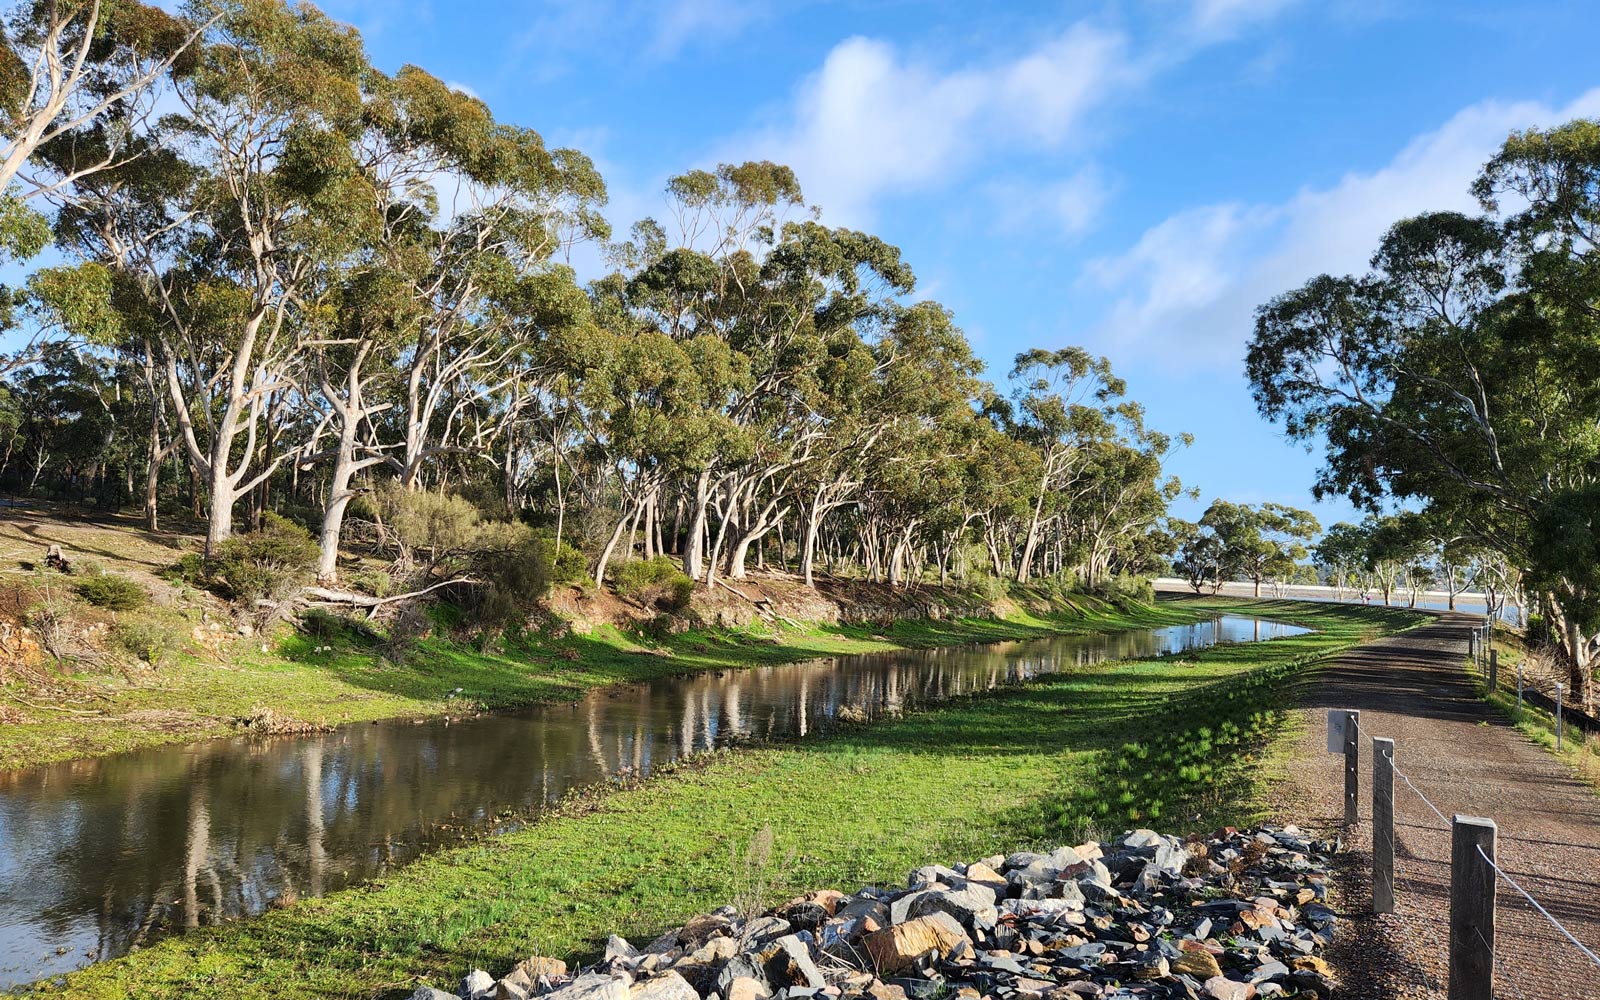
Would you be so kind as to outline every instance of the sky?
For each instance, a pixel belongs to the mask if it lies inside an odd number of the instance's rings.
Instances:
[[[1386,226],[1425,209],[1474,210],[1468,184],[1510,130],[1600,115],[1600,64],[1592,57],[1600,9],[1593,1],[1412,3],[1402,0],[1126,0],[1111,3],[701,0],[509,2],[486,0],[325,0],[325,12],[360,29],[376,65],[391,72],[412,63],[485,100],[498,119],[536,128],[551,146],[572,146],[590,155],[609,183],[611,220],[620,234],[637,218],[660,213],[665,179],[688,169],[763,157],[790,165],[825,223],[869,230],[900,247],[919,277],[916,293],[949,306],[997,381],[1021,350],[1077,344],[1108,357],[1156,428],[1196,436],[1169,468],[1202,496],[1175,511],[1193,518],[1213,497],[1311,507],[1326,524],[1354,516],[1343,502],[1313,503],[1310,488],[1319,459],[1257,415],[1241,370],[1255,306],[1319,274],[1361,271]]]

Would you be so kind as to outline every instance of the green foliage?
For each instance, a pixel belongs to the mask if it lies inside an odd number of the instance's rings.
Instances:
[[[160,668],[182,645],[182,633],[173,627],[159,622],[123,619],[112,626],[111,637],[124,650],[154,668]]]
[[[144,605],[148,599],[148,594],[140,584],[128,577],[113,573],[103,572],[86,577],[76,584],[78,595],[91,604],[111,610],[122,611],[132,610]]]
[[[619,567],[615,575],[614,586],[618,595],[645,603],[654,604],[668,610],[681,610],[687,607],[693,595],[695,584],[682,570],[676,561],[666,556],[657,556],[648,560],[632,560]]]
[[[10,191],[0,196],[0,258],[8,256],[13,259],[24,260],[37,256],[49,244],[51,233],[49,220]]]
[[[278,600],[310,580],[318,551],[316,543],[308,531],[278,515],[267,512],[261,530],[231,536],[219,546],[215,556],[206,566],[207,579],[215,587],[219,587],[237,603],[248,605],[258,600]]]
[[[549,585],[570,585],[587,583],[590,578],[586,555],[571,542],[563,542],[558,546],[553,533],[546,531],[535,531],[534,542],[538,560],[546,567],[544,573]]]

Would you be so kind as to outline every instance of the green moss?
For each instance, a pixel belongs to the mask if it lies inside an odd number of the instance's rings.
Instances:
[[[769,898],[780,898],[806,888],[901,882],[908,868],[929,861],[969,858],[1016,845],[1046,845],[1080,834],[1077,803],[1117,801],[1169,829],[1250,820],[1259,804],[1260,750],[1288,722],[1281,687],[1299,667],[1368,637],[1407,627],[1422,617],[1383,609],[1283,602],[1186,601],[1146,613],[1192,615],[1227,610],[1262,613],[1318,627],[1319,633],[1259,644],[1226,646],[1184,657],[1109,663],[959,700],[933,710],[815,740],[709,756],[628,789],[580,797],[558,815],[518,832],[427,857],[372,885],[293,905],[249,922],[172,939],[67,978],[66,992],[88,998],[224,995],[237,998],[404,996],[418,980],[447,984],[475,964],[502,974],[512,960],[536,952],[574,958],[591,956],[609,931],[643,938],[750,890],[751,872],[737,859],[764,826],[774,831]],[[1182,766],[1212,768],[1208,785],[1161,756],[1168,752],[1190,754]],[[1259,715],[1256,732],[1235,734],[1223,723]],[[1128,822],[1110,808],[1093,826],[1121,830]]]

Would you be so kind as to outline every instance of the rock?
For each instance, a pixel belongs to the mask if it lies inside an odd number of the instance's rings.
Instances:
[[[1252,984],[1234,981],[1220,975],[1208,980],[1203,984],[1203,994],[1215,1000],[1252,1000],[1256,994],[1256,987]]]
[[[812,959],[807,945],[797,935],[786,935],[775,940],[763,954],[763,967],[768,981],[779,988],[802,986],[819,989],[827,984]]]
[[[692,948],[698,947],[714,936],[725,936],[731,933],[731,919],[718,914],[704,914],[691,919],[677,934],[678,944]]]
[[[567,964],[562,960],[539,956],[533,956],[518,963],[516,969],[525,974],[531,981],[536,981],[542,977],[547,977],[551,978],[564,977],[568,974]]]
[[[500,981],[496,986],[493,995],[496,1000],[528,1000],[533,994],[533,988],[511,981],[509,977]]]
[[[604,953],[604,961],[631,961],[640,958],[640,952],[625,939],[613,933],[608,939]]]
[[[908,916],[914,918],[937,912],[947,913],[966,926],[987,930],[994,927],[998,916],[995,906],[995,894],[993,890],[976,883],[970,883],[960,889],[932,890],[919,894],[909,909]]]
[[[1203,950],[1184,951],[1181,956],[1170,963],[1171,972],[1188,975],[1200,982],[1205,982],[1222,976],[1222,971],[1215,957]]]
[[[463,978],[459,988],[458,995],[466,1000],[478,1000],[491,996],[495,988],[495,981],[486,971],[479,969],[474,969]]]
[[[965,931],[955,919],[946,913],[940,912],[917,918],[869,935],[864,940],[864,945],[879,973],[893,975],[912,967],[918,958],[930,952],[936,952],[941,958],[947,956],[960,945],[970,945],[970,940]]]
[[[629,988],[626,981],[608,976],[591,973],[580,976],[569,985],[543,995],[550,1000],[629,1000]]]
[[[738,939],[747,946],[759,947],[772,940],[790,933],[793,929],[789,922],[777,916],[757,917],[746,924],[739,933]]]
[[[458,1000],[456,995],[427,986],[418,986],[411,996],[411,1000]]]
[[[719,990],[723,996],[723,1000],[766,1000],[771,994],[765,985],[757,979],[746,976],[740,976],[735,978],[726,986]]]
[[[627,996],[632,1000],[700,1000],[699,993],[677,972],[669,971],[663,974],[642,982],[633,984],[627,991]]]

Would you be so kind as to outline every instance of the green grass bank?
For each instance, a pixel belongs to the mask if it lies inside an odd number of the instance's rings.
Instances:
[[[892,649],[1031,638],[1050,634],[1112,630],[1192,621],[1194,613],[1176,605],[1115,601],[1035,587],[1019,594],[1034,611],[1020,603],[1005,616],[901,620],[887,627],[815,625],[769,629],[703,629],[656,637],[601,624],[585,634],[573,630],[559,637],[531,630],[477,642],[459,640],[443,627],[386,656],[379,642],[348,635],[288,635],[235,641],[218,657],[176,653],[154,671],[85,670],[61,677],[52,698],[43,698],[16,682],[0,684],[0,770],[240,733],[268,708],[272,726],[289,730],[383,719],[461,714],[567,700],[600,685],[643,681],[665,676]]]
[[[611,930],[642,938],[723,902],[765,903],[809,888],[900,881],[910,867],[1147,824],[1178,831],[1252,819],[1263,813],[1261,764],[1291,715],[1286,686],[1318,658],[1422,621],[1422,615],[1383,608],[1226,599],[1174,601],[1149,614],[1194,616],[1233,609],[1313,626],[1320,632],[1263,644],[1226,646],[1187,656],[1108,663],[948,703],[924,712],[818,739],[711,755],[630,788],[593,792],[524,830],[427,857],[376,883],[275,911],[253,921],[191,933],[69,976],[62,991],[86,998],[226,996],[248,998],[405,996],[419,980],[445,983],[476,964],[496,973],[533,952],[573,958],[591,955]],[[751,859],[748,846],[766,826],[774,833],[770,855]]]

